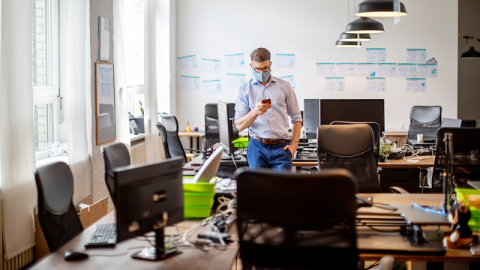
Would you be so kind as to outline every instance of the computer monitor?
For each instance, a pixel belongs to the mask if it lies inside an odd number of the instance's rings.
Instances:
[[[223,146],[219,146],[211,155],[207,160],[202,166],[198,173],[195,176],[193,180],[194,183],[199,182],[209,183],[212,178],[214,177],[217,172],[219,168],[222,156],[222,154],[224,150]]]
[[[451,127],[460,128],[462,125],[462,121],[463,120],[459,119],[443,118],[442,120],[441,127]]]
[[[148,248],[132,255],[133,258],[148,260],[161,260],[172,256],[181,252],[178,248],[165,248],[164,239],[164,228],[168,225],[172,225],[184,220],[183,195],[183,176],[182,172],[183,158],[177,157],[156,163],[144,165],[133,165],[121,167],[113,171],[116,179],[117,203],[116,208],[117,242],[138,236],[144,236],[147,232],[155,231],[156,247]]]
[[[384,108],[384,99],[320,99],[320,125],[328,125],[334,121],[370,122],[377,122],[380,126],[380,132],[385,131]]]
[[[233,141],[238,138],[238,131],[234,123],[235,109],[235,103],[228,103],[219,101],[217,105],[218,113],[219,129],[219,133],[220,143],[224,148],[224,152],[230,157],[225,157],[221,159],[229,159],[233,158],[238,159],[240,158],[235,158],[234,147]],[[237,134],[235,137],[235,133]]]

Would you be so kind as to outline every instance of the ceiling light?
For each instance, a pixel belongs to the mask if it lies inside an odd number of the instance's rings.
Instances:
[[[366,0],[358,4],[355,15],[361,17],[397,17],[399,12],[394,12],[394,0]],[[407,16],[405,5],[400,1],[400,16]]]
[[[349,23],[346,28],[345,33],[361,34],[370,33],[383,33],[384,29],[383,25],[379,22],[370,18],[366,17],[360,17],[360,18]]]
[[[360,42],[343,41],[337,40],[335,46],[336,47],[355,47],[357,48],[362,46]]]
[[[368,34],[353,34],[345,33],[345,32],[340,35],[339,41],[370,41],[371,39],[370,35]]]
[[[474,47],[475,46],[471,45],[470,50],[469,50],[465,52],[461,55],[461,58],[469,58],[473,59],[476,58],[480,58],[480,52],[476,51],[475,49],[474,51]]]

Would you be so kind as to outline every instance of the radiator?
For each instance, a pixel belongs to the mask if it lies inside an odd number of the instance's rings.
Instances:
[[[21,253],[7,261],[3,260],[3,270],[18,270],[32,262],[33,262],[34,258],[34,247],[31,248]]]

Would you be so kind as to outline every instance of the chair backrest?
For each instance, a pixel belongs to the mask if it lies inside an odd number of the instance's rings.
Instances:
[[[166,160],[167,159],[171,158],[170,151],[168,145],[167,136],[167,132],[165,127],[161,122],[157,122],[156,126],[159,131],[160,138],[161,138],[165,156]]]
[[[165,127],[166,135],[166,141],[168,145],[168,149],[171,157],[183,157],[186,164],[187,160],[186,155],[178,135],[179,127],[178,122],[175,116],[166,114],[160,114],[162,121],[163,126]]]
[[[340,169],[323,171],[315,174],[300,174],[279,172],[263,169],[250,170],[241,168],[236,173],[237,185],[237,224],[239,233],[240,255],[244,264],[251,264],[261,267],[307,269],[315,269],[330,262],[335,264],[335,269],[356,269],[358,258],[356,243],[355,220],[357,206],[355,196],[356,190],[353,177],[348,171]]]
[[[39,222],[43,231],[50,253],[55,251],[83,231],[83,227],[78,216],[72,201],[73,191],[73,176],[68,165],[62,162],[57,162],[37,168],[34,173],[37,187],[38,207],[38,214]]]
[[[423,139],[427,139],[436,138],[436,133],[438,129],[441,125],[442,113],[442,106],[413,106],[411,110],[410,117],[410,126],[408,132],[406,144],[410,140],[417,140],[417,134],[423,134]]]
[[[375,146],[374,151],[375,160],[376,160],[378,165],[379,154],[380,138],[380,126],[378,123],[374,122],[357,122],[339,121],[335,121],[330,123],[330,125],[342,125],[361,124],[365,124],[369,125],[372,129],[374,137]]]
[[[350,125],[326,125],[318,127],[317,138],[317,151],[320,170],[338,168],[344,168],[351,172],[355,177],[359,192],[363,193],[380,192],[380,187],[377,174],[377,161],[374,154],[374,137],[373,132],[370,126],[365,124]]]
[[[218,117],[217,104],[215,103],[209,103],[205,105],[205,148],[208,148],[216,143],[220,142],[219,137],[219,126]]]
[[[459,186],[465,185],[467,180],[480,180],[480,166],[478,160],[471,160],[471,151],[480,150],[480,128],[455,128],[441,127],[436,134],[436,152],[434,169],[433,174],[433,185],[434,191],[440,192],[443,188],[443,180],[441,176],[445,169],[445,161],[446,149],[443,140],[446,133],[451,133],[453,141],[454,167],[454,173],[456,181]]]
[[[127,166],[131,164],[129,151],[125,144],[121,143],[115,143],[103,147],[102,150],[104,162],[105,172],[105,182],[111,198],[113,203],[116,207],[116,198],[117,198],[115,189],[116,185],[116,180],[113,171],[118,168],[123,166]]]

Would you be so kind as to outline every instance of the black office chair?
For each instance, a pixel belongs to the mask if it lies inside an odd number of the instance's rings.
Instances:
[[[239,233],[239,249],[244,269],[250,269],[254,266],[261,268],[304,269],[358,269],[358,255],[355,225],[357,205],[355,196],[356,190],[353,177],[348,171],[341,169],[324,171],[314,174],[300,174],[279,172],[263,169],[252,170],[246,169],[239,169],[236,174],[238,188],[237,193],[237,225]],[[389,263],[393,265],[393,258],[389,258]]]
[[[445,161],[446,149],[443,140],[446,133],[451,133],[453,141],[453,150],[454,154],[453,173],[456,183],[461,187],[467,187],[467,181],[480,181],[480,164],[479,160],[472,160],[471,155],[471,151],[480,150],[480,128],[445,128],[447,127],[439,129],[436,135],[436,153],[432,180],[433,190],[435,192],[443,192],[443,172],[445,172]]]
[[[197,150],[188,148],[184,149],[181,143],[180,139],[178,135],[179,127],[178,122],[175,116],[166,114],[162,112],[160,115],[163,122],[155,124],[159,130],[160,136],[162,140],[163,145],[167,144],[169,146],[166,148],[164,147],[165,154],[166,158],[177,157],[183,157],[185,164],[187,161],[186,155],[184,150],[189,150],[198,153],[202,151]],[[168,150],[168,155],[166,154]]]
[[[379,156],[380,136],[380,126],[378,123],[374,122],[358,122],[340,121],[334,121],[329,124],[331,125],[342,125],[361,124],[365,124],[369,125],[372,129],[374,137],[374,141],[375,145],[374,152],[375,159],[377,162],[377,166],[378,164]]]
[[[127,166],[131,164],[129,151],[125,144],[121,143],[115,143],[110,145],[102,147],[102,151],[104,162],[105,172],[105,183],[106,185],[113,203],[116,207],[116,192],[115,188],[116,186],[116,182],[115,177],[113,171],[117,168],[124,166]]]
[[[216,143],[220,142],[219,137],[219,128],[218,115],[217,104],[215,103],[209,103],[205,105],[205,143],[204,148],[206,149],[212,146]]]
[[[37,187],[38,203],[38,218],[46,240],[50,252],[54,252],[84,230],[72,201],[73,191],[73,176],[68,165],[62,162],[56,162],[36,169],[34,173]]]
[[[327,169],[342,168],[346,169],[352,173],[355,177],[359,192],[364,193],[380,192],[380,187],[377,174],[377,162],[375,158],[374,149],[375,144],[373,132],[369,125],[363,124],[352,125],[326,125],[318,127],[317,136],[317,152],[320,171]]]
[[[441,125],[442,115],[442,106],[413,106],[411,110],[410,117],[410,126],[408,132],[406,144],[410,144],[409,140],[417,140],[417,134],[423,134],[423,139],[429,139],[436,138],[436,134]]]

